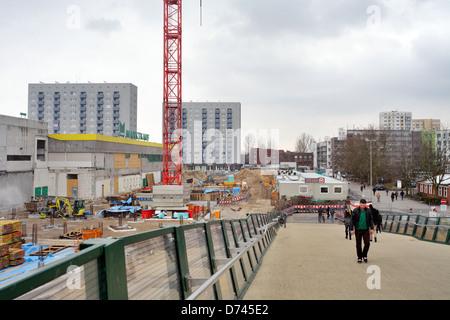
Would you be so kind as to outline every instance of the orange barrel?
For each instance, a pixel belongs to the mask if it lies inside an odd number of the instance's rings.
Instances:
[[[220,219],[220,210],[216,210],[215,213],[215,219]]]

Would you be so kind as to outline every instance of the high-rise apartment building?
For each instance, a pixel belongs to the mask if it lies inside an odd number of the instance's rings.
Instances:
[[[411,130],[412,126],[412,112],[406,112],[392,111],[390,112],[381,112],[379,116],[379,124],[380,130]]]
[[[182,137],[183,135],[182,148],[183,164],[189,168],[204,167],[208,167],[212,169],[238,169],[241,165],[241,104],[236,102],[184,102],[182,106]]]
[[[116,136],[120,135],[120,130],[125,128],[130,131],[137,132],[137,87],[129,83],[57,83],[53,84],[43,83],[29,84],[28,101],[28,119],[47,122],[49,134],[98,134]]]
[[[438,119],[413,119],[412,122],[412,130],[421,131],[423,130],[428,131],[435,131],[440,130],[440,120]]]

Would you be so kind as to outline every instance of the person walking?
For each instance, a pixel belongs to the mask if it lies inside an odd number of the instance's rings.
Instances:
[[[361,199],[359,207],[354,209],[352,213],[351,228],[351,234],[355,236],[356,242],[357,262],[361,264],[363,259],[366,264],[368,261],[367,257],[370,246],[370,235],[373,231],[374,227],[372,213],[368,207],[365,207],[367,203],[365,199]],[[362,246],[362,240],[364,243],[364,249]]]
[[[379,192],[376,194],[377,201],[379,204],[381,196]]]
[[[391,194],[391,198],[392,202],[394,202],[395,194],[393,191]]]
[[[403,202],[405,194],[405,192],[403,190],[400,192],[401,199]]]
[[[319,208],[318,213],[318,219],[319,223],[321,223],[323,219],[323,223],[325,223],[325,218],[324,220],[323,212],[322,208]]]
[[[335,210],[332,208],[330,209],[331,223],[334,223]]]
[[[350,206],[348,205],[344,213],[344,217],[345,233],[345,238],[351,240],[351,231],[352,231],[351,227],[352,223],[351,224],[352,216],[352,210]]]
[[[369,207],[372,213],[373,223],[374,223],[375,231],[372,235],[371,233],[371,239],[373,234],[374,241],[377,242],[377,236],[378,230],[381,234],[381,231],[382,217],[378,209],[374,208],[372,204],[370,204]]]

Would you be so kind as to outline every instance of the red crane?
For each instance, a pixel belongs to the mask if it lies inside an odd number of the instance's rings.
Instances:
[[[181,121],[182,99],[182,5],[181,0],[164,0],[164,89],[163,112],[163,185],[182,185],[182,170]]]

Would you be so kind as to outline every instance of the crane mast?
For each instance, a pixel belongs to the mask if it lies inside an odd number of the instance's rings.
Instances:
[[[182,185],[182,180],[181,176],[182,172],[181,117],[182,103],[182,5],[181,0],[164,0],[164,89],[163,112],[163,185]]]

